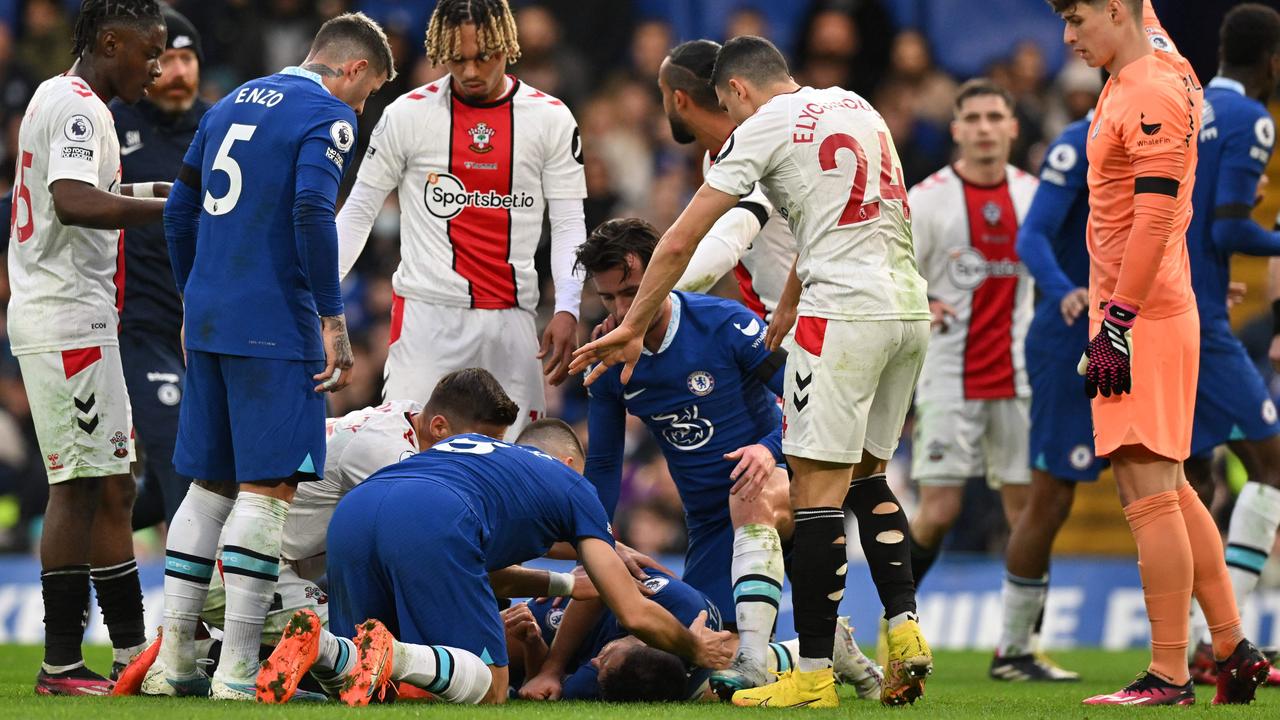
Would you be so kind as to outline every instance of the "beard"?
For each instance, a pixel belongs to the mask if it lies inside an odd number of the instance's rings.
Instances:
[[[696,138],[685,122],[677,115],[669,112],[667,115],[673,139],[680,144],[690,144],[695,142]]]
[[[161,87],[154,86],[147,91],[146,99],[166,113],[177,114],[185,112],[192,107],[198,94],[195,86],[179,83],[172,83]]]

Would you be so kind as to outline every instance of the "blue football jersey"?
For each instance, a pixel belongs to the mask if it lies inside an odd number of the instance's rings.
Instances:
[[[1219,77],[1209,82],[1204,92],[1205,101],[1198,143],[1199,154],[1193,197],[1193,216],[1188,232],[1187,241],[1193,288],[1201,319],[1202,344],[1211,347],[1233,346],[1236,341],[1231,331],[1226,299],[1230,275],[1230,259],[1236,248],[1225,246],[1214,238],[1215,218],[1222,208],[1235,207],[1237,214],[1246,214],[1254,206],[1257,184],[1271,156],[1275,139],[1274,123],[1263,103],[1244,95],[1244,87],[1234,81]]]
[[[497,570],[543,556],[554,542],[592,537],[613,544],[609,524],[593,486],[582,476],[559,461],[532,448],[508,444],[483,435],[463,433],[440,442],[428,450],[378,471],[347,494],[354,495],[364,488],[387,482],[412,482],[432,484],[435,491],[449,492],[461,498],[480,520],[484,531],[482,542],[488,570]]]
[[[1088,202],[1086,141],[1090,120],[1085,118],[1068,125],[1047,151],[1040,176],[1041,182],[1019,230],[1018,253],[1034,277],[1039,297],[1034,317],[1028,331],[1028,345],[1034,336],[1063,339],[1084,333],[1080,323],[1067,327],[1059,310],[1062,297],[1076,288],[1089,286],[1089,259],[1086,242],[1086,230],[1089,212]]]
[[[324,360],[324,354],[313,284],[308,272],[315,248],[308,248],[296,230],[295,199],[318,192],[332,205],[356,140],[354,110],[331,94],[314,74],[293,68],[252,81],[232,91],[205,114],[183,162],[200,173],[188,183],[198,190],[200,209],[194,256],[184,286],[186,348],[205,352],[290,360]],[[177,268],[186,259],[174,258],[180,286],[184,268]],[[321,248],[333,252],[333,283],[337,273],[335,248]]]
[[[596,485],[605,508],[613,514],[620,490],[626,412],[641,418],[657,440],[682,498],[690,527],[728,516],[729,475],[737,462],[724,460],[723,455],[744,446],[759,443],[767,445],[781,462],[781,414],[776,395],[782,392],[783,369],[764,364],[771,354],[764,346],[765,327],[761,319],[739,303],[720,298],[674,291],[671,296],[673,313],[660,349],[641,356],[627,385],[621,384],[621,365],[612,368],[590,386],[589,428],[590,446],[584,474]]]

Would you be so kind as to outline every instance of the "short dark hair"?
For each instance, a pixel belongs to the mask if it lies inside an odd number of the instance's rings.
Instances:
[[[344,60],[365,59],[375,71],[385,75],[390,82],[396,75],[393,56],[387,37],[380,25],[362,12],[351,12],[339,15],[325,22],[316,34],[310,49],[311,53],[329,52]]]
[[[72,53],[77,58],[87,50],[91,50],[99,32],[109,24],[118,22],[140,27],[165,24],[159,4],[156,0],[83,0],[74,24],[74,43]]]
[[[507,394],[493,375],[483,368],[467,368],[446,374],[435,386],[423,410],[428,416],[441,415],[447,418],[457,432],[466,432],[462,428],[474,427],[479,424],[505,426],[513,425],[519,414],[519,407]]]
[[[521,432],[516,440],[517,444],[529,445],[555,455],[569,455],[581,460],[585,460],[585,451],[577,434],[569,424],[558,418],[541,418],[526,426]]]
[[[1258,3],[1245,3],[1232,8],[1225,17],[1220,29],[1220,59],[1224,65],[1241,68],[1251,67],[1269,60],[1270,56],[1280,51],[1280,14],[1274,9]]]
[[[644,645],[635,645],[608,672],[599,678],[600,699],[607,702],[678,702],[686,699],[687,676],[684,665],[680,658],[670,653]]]
[[[769,82],[784,80],[791,75],[785,58],[775,45],[768,40],[757,36],[740,36],[727,41],[719,51],[712,75],[713,87],[725,87],[730,78],[743,78],[757,85],[762,85]]]
[[[711,40],[699,39],[682,43],[671,50],[668,56],[669,61],[666,79],[667,84],[673,91],[680,90],[686,93],[696,105],[705,109],[719,110],[719,101],[711,81],[713,71],[721,45]]]
[[[1056,14],[1062,14],[1067,12],[1076,6],[1082,4],[1091,6],[1095,6],[1103,4],[1109,0],[1047,0],[1050,5]],[[1123,0],[1129,7],[1139,21],[1140,22],[1143,15],[1143,0]]]
[[[1014,112],[1015,104],[1014,97],[1007,89],[988,78],[978,77],[969,80],[962,84],[958,90],[954,102],[954,110],[958,113],[966,100],[974,97],[987,96],[997,96],[1003,100],[1010,113]]]
[[[626,260],[627,255],[635,254],[644,266],[648,265],[659,238],[657,230],[644,220],[637,218],[622,218],[606,221],[595,228],[584,243],[577,250],[575,267],[582,267],[589,276],[616,268],[622,268],[624,279],[629,276],[629,267]]]

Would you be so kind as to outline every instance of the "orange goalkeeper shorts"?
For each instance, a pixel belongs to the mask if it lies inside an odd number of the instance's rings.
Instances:
[[[1099,395],[1091,400],[1096,455],[1104,458],[1121,446],[1141,445],[1156,454],[1177,461],[1185,460],[1190,453],[1199,364],[1200,327],[1197,309],[1193,306],[1189,311],[1161,319],[1144,319],[1140,315],[1132,330],[1131,393],[1106,397]],[[1098,333],[1101,321],[1100,317],[1090,319],[1090,338]]]

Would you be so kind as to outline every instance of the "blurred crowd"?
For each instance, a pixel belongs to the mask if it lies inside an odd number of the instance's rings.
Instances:
[[[566,1],[514,2],[523,57],[511,70],[528,83],[565,101],[576,115],[584,140],[588,229],[613,216],[637,215],[664,229],[678,214],[700,182],[700,156],[672,139],[656,83],[657,70],[669,49],[682,40],[665,17],[646,15],[644,5],[623,0],[587,3]],[[950,76],[935,64],[926,34],[895,24],[883,0],[792,1],[801,32],[793,38],[774,37],[766,15],[746,5],[724,17],[718,40],[745,33],[771,37],[790,52],[794,74],[803,85],[847,87],[869,98],[890,126],[909,184],[918,182],[948,162],[952,151],[948,127],[954,90],[964,78]],[[349,10],[365,10],[385,24],[400,76],[371,98],[359,123],[362,145],[385,106],[398,96],[445,73],[424,59],[422,43],[429,3],[398,3],[391,0],[172,0],[202,33],[201,93],[214,101],[247,79],[270,73],[303,58],[314,32],[324,20]],[[28,0],[0,23],[0,194],[9,195],[13,174],[13,151],[23,111],[38,83],[70,66],[74,4],[59,0]],[[399,214],[394,193],[376,222],[370,242],[344,288],[357,357],[353,385],[332,399],[332,415],[379,402],[392,299],[390,277],[399,260]],[[1027,40],[986,72],[1014,94],[1022,132],[1012,162],[1035,173],[1046,145],[1065,124],[1087,113],[1101,87],[1098,72],[1074,63],[1051,75],[1044,48]],[[0,352],[0,548],[28,548],[44,504],[46,482],[16,361]],[[637,420],[629,428],[623,502],[616,525],[625,540],[644,552],[680,551],[684,544],[680,502],[659,451]],[[548,410],[586,432],[586,395],[576,377],[560,388],[548,388]],[[603,317],[603,310],[588,285],[580,314],[583,338]],[[548,249],[545,237],[538,268],[545,281],[543,322],[550,316]],[[0,312],[8,302],[8,284],[0,270]],[[977,533],[974,550],[992,542],[991,533]],[[736,294],[734,285],[722,283],[724,294]],[[348,188],[357,170],[347,171]]]

